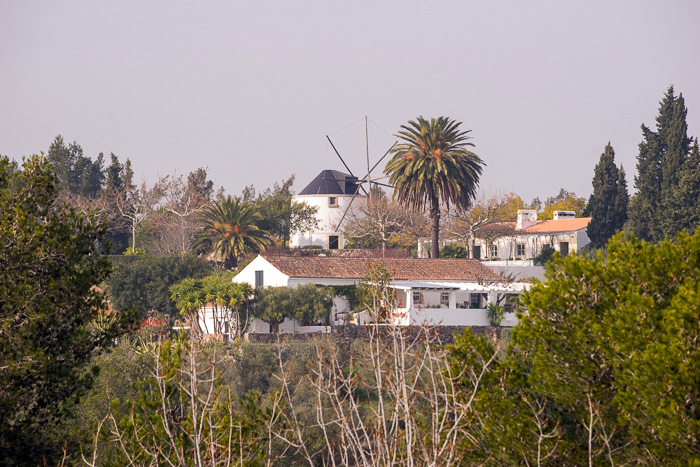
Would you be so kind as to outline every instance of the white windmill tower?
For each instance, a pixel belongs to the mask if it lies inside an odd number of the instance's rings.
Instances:
[[[350,169],[328,135],[325,136],[348,173],[332,170],[323,170],[308,185],[292,198],[292,202],[303,202],[318,209],[316,218],[318,222],[317,228],[309,232],[296,232],[290,240],[290,247],[301,247],[315,245],[325,249],[343,249],[345,242],[343,227],[348,213],[357,198],[366,198],[373,184],[394,188],[389,185],[380,182],[385,176],[372,178],[371,173],[386,157],[397,143],[395,142],[375,164],[370,167],[368,135],[368,120],[365,116],[366,157],[367,163],[367,174],[362,178],[357,177]]]

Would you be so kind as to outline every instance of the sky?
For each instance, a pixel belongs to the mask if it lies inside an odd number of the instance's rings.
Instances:
[[[260,190],[296,174],[295,190],[299,191],[323,169],[345,170],[325,137],[329,135],[355,175],[367,173],[364,117],[368,118],[369,153],[372,166],[397,139],[392,136],[411,119],[445,116],[461,122],[472,138],[473,149],[486,163],[479,187],[486,192],[515,192],[526,201],[556,195],[561,187],[588,198],[595,165],[609,140],[626,171],[631,192],[642,123],[653,126],[660,100],[670,85],[686,99],[690,136],[700,135],[700,1],[682,1],[364,1],[72,1],[0,0],[0,153],[16,159],[46,150],[57,135],[80,144],[87,156],[94,158],[101,152],[131,160],[137,178],[151,183],[160,176],[185,174],[205,166],[212,180],[231,194],[239,194],[249,184]],[[372,175],[381,176],[382,162]]]

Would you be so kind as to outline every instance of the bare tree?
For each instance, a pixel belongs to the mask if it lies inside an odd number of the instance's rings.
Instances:
[[[138,228],[155,210],[159,204],[163,196],[163,188],[158,182],[150,188],[144,180],[140,187],[130,186],[125,191],[114,191],[107,196],[112,196],[116,207],[121,216],[128,221],[132,239],[132,251],[136,251],[137,247],[136,242],[136,233]]]
[[[428,224],[423,212],[407,208],[388,198],[380,188],[373,188],[369,196],[365,199],[358,201],[348,215],[349,220],[346,224],[344,231],[345,236],[357,245],[370,248],[375,247],[381,247],[383,254],[387,247],[396,245],[406,246],[406,243],[412,244],[427,230]]]
[[[258,465],[263,457],[268,459],[267,465],[272,465],[271,446],[280,435],[284,437],[284,427],[278,426],[280,410],[283,406],[281,397],[264,401],[259,394],[249,394],[243,401],[237,401],[229,388],[222,384],[217,366],[222,358],[216,346],[205,351],[192,340],[182,336],[176,340],[161,342],[154,353],[149,377],[139,382],[138,388],[140,396],[137,400],[116,402],[100,424],[94,439],[94,447],[89,457],[83,452],[83,462],[90,466],[101,465],[101,439],[111,447],[111,461],[116,465],[226,466],[241,465]]]
[[[206,169],[201,168],[189,174],[186,180],[183,175],[161,177],[157,184],[162,192],[160,207],[153,215],[150,229],[152,237],[149,243],[149,249],[156,253],[167,254],[185,253],[193,249],[199,224],[201,210],[210,203],[213,195],[213,182],[207,179]]]
[[[473,253],[474,242],[476,238],[481,238],[481,231],[487,226],[493,224],[514,221],[518,210],[523,208],[524,204],[521,198],[513,193],[504,194],[496,192],[482,192],[468,209],[462,210],[453,210],[449,212],[449,224],[447,231],[452,237],[464,243],[471,257]],[[498,229],[490,231],[494,234]]]
[[[285,415],[294,437],[286,440],[309,465],[359,465],[364,466],[387,465],[416,465],[447,466],[461,464],[465,439],[470,437],[470,420],[475,416],[473,404],[483,378],[496,358],[496,353],[485,355],[474,348],[472,365],[458,366],[450,365],[447,353],[435,331],[428,326],[407,328],[398,326],[374,324],[368,327],[368,342],[346,351],[332,341],[317,341],[315,363],[307,370],[305,383],[312,389],[304,394],[307,400],[298,400],[293,396],[298,391],[279,351],[280,385],[291,410]],[[369,294],[373,299],[369,302],[380,308],[370,313],[380,317],[388,306],[396,307],[395,296],[380,290]],[[308,441],[310,435],[321,440],[315,451]],[[307,416],[297,407],[301,402],[307,405]],[[386,287],[375,283],[377,289]]]
[[[474,402],[483,380],[496,358],[496,352],[475,347],[465,348],[471,359],[466,363],[454,364],[433,328],[425,327],[409,328],[375,324],[369,327],[367,341],[359,340],[349,347],[330,338],[318,338],[313,341],[311,356],[300,363],[294,345],[277,341],[276,383],[267,398],[252,393],[239,403],[235,402],[230,390],[217,376],[216,366],[218,347],[206,347],[185,338],[163,343],[154,354],[150,377],[140,383],[138,398],[133,401],[114,405],[100,427],[101,438],[96,437],[92,457],[84,462],[95,466],[100,460],[99,438],[107,441],[118,463],[133,465],[275,465],[281,461],[294,465],[325,466],[355,465],[448,466],[463,464],[467,441],[476,439],[472,432],[479,423]],[[378,290],[371,302],[382,308],[391,306],[393,294]]]

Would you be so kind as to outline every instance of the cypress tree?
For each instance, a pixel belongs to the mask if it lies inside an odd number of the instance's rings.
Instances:
[[[628,196],[624,170],[616,166],[614,159],[615,155],[612,145],[608,143],[595,168],[593,182],[593,191],[587,209],[592,218],[587,230],[588,235],[593,244],[599,247],[604,246],[617,230],[621,230],[627,219]]]
[[[698,225],[698,221],[692,222],[685,216],[696,207],[697,201],[695,185],[700,177],[698,163],[694,162],[690,149],[691,139],[687,134],[687,111],[682,94],[675,98],[673,86],[670,86],[660,104],[659,113],[656,119],[656,132],[642,124],[642,129],[644,140],[640,143],[635,184],[638,191],[630,203],[629,214],[632,230],[640,238],[656,242],[663,240],[665,236],[674,236],[681,230],[685,229],[691,231]]]
[[[668,197],[665,203],[669,216],[665,219],[668,225],[668,230],[672,232],[678,232],[682,230],[692,233],[700,224],[700,179],[700,148],[698,144],[698,139],[696,138],[691,148],[688,158],[684,161],[684,165],[677,186],[673,187],[672,195]]]

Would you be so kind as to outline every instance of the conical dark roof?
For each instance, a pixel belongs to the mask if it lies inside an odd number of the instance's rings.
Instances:
[[[333,170],[324,170],[298,194],[300,195],[319,195],[323,194],[334,195],[352,195],[356,193],[358,187],[357,182],[357,178],[341,172]]]

